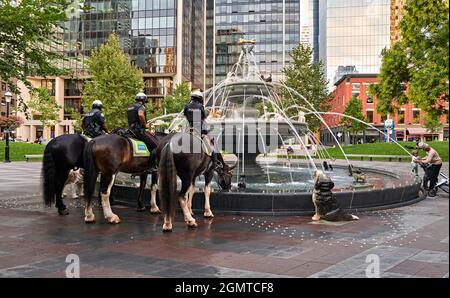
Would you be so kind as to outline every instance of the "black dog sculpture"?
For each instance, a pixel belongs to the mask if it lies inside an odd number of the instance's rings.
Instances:
[[[331,191],[333,189],[334,185],[333,181],[326,175],[320,170],[316,170],[314,174],[314,186],[312,198],[313,203],[315,207],[315,214],[312,218],[313,222],[322,219],[329,221],[346,221],[357,220],[360,218],[351,214],[345,213],[340,207],[338,203],[334,197]]]

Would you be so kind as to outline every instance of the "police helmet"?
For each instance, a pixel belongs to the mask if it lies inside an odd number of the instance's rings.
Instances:
[[[141,92],[137,94],[135,98],[136,101],[139,101],[143,103],[147,103],[148,101],[148,99],[146,95],[142,92]]]
[[[193,100],[195,100],[201,103],[203,103],[203,93],[200,91],[194,91],[193,93],[192,91],[191,98]]]
[[[102,109],[103,105],[101,101],[99,100],[94,100],[92,104],[92,108],[101,109]]]

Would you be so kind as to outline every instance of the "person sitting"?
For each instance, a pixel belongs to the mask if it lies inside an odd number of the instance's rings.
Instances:
[[[141,92],[136,95],[135,99],[136,103],[128,107],[127,112],[128,121],[129,129],[134,135],[137,139],[145,143],[147,147],[150,152],[149,164],[149,168],[150,172],[156,171],[156,154],[155,154],[158,143],[157,139],[151,134],[144,131],[149,128],[146,117],[146,109],[145,104],[148,103],[148,97],[143,93]]]
[[[218,154],[215,149],[213,142],[208,136],[208,131],[206,128],[205,120],[208,115],[204,108],[203,99],[203,93],[199,91],[194,91],[191,95],[191,101],[185,105],[183,113],[187,120],[189,124],[191,131],[196,131],[200,132],[203,140],[206,140],[206,145],[208,145],[212,152],[212,157],[214,166],[219,164],[218,158]]]
[[[106,123],[104,115],[101,111],[103,107],[101,100],[95,100],[92,105],[92,109],[88,113],[84,114],[82,122],[83,135],[84,134],[89,137],[94,138],[107,133],[108,131],[106,127]]]

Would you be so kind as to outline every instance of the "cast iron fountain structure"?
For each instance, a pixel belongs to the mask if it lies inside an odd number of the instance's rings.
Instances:
[[[318,153],[313,157],[309,145],[322,146],[320,142],[308,128],[304,114],[313,114],[327,127],[326,123],[321,116],[324,112],[317,111],[299,94],[281,83],[272,83],[263,79],[258,69],[253,53],[255,41],[241,40],[242,51],[238,60],[224,80],[205,92],[205,108],[209,114],[206,122],[210,129],[210,136],[216,139],[216,148],[229,156],[236,156],[238,160],[237,174],[232,192],[213,192],[211,202],[214,212],[281,214],[297,214],[310,213],[314,210],[311,201],[312,176],[315,170],[322,167],[322,162],[331,157]],[[412,203],[420,199],[420,184],[411,176],[366,167],[361,169],[367,174],[368,179],[367,183],[359,184],[354,182],[352,177],[348,175],[347,168],[350,163],[346,158],[347,164],[343,165],[334,164],[335,172],[327,172],[335,182],[335,195],[343,208],[352,209],[384,208]],[[258,155],[272,153],[282,146],[286,148],[288,143],[294,143],[300,146],[303,158],[296,162],[286,158],[282,163],[267,158],[257,159]],[[116,186],[114,190],[116,200],[132,206],[137,192],[136,187]],[[173,118],[167,132],[188,131],[188,123],[180,112],[176,115],[168,115]],[[289,97],[298,96],[306,101],[304,106],[285,106],[290,103]],[[203,205],[203,194],[197,191],[193,204],[193,208],[201,209]],[[294,107],[298,113],[293,117],[288,117],[286,111]],[[202,190],[202,180],[196,183]],[[342,149],[337,139],[337,145]]]

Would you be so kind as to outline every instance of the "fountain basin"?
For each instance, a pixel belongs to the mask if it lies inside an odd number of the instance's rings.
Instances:
[[[211,195],[211,207],[214,213],[218,214],[222,213],[235,214],[284,215],[307,215],[315,213],[311,198],[312,192],[305,190],[284,193],[252,192],[237,192],[239,191],[226,192],[214,191]],[[335,196],[342,209],[361,211],[394,208],[415,203],[425,198],[424,194],[421,193],[420,182],[415,180],[409,175],[398,175],[382,170],[365,168],[361,168],[365,173],[385,176],[390,180],[395,180],[395,184],[382,188],[358,188],[354,190],[345,189],[345,188],[333,190]],[[116,203],[132,207],[136,207],[136,200],[138,191],[137,187],[128,185],[115,185],[112,190],[112,194]],[[194,196],[193,203],[193,209],[198,212],[203,212],[204,200],[204,195],[202,191],[198,191]],[[149,190],[146,189],[144,195],[144,203],[149,207]],[[335,168],[345,168],[335,164]]]

